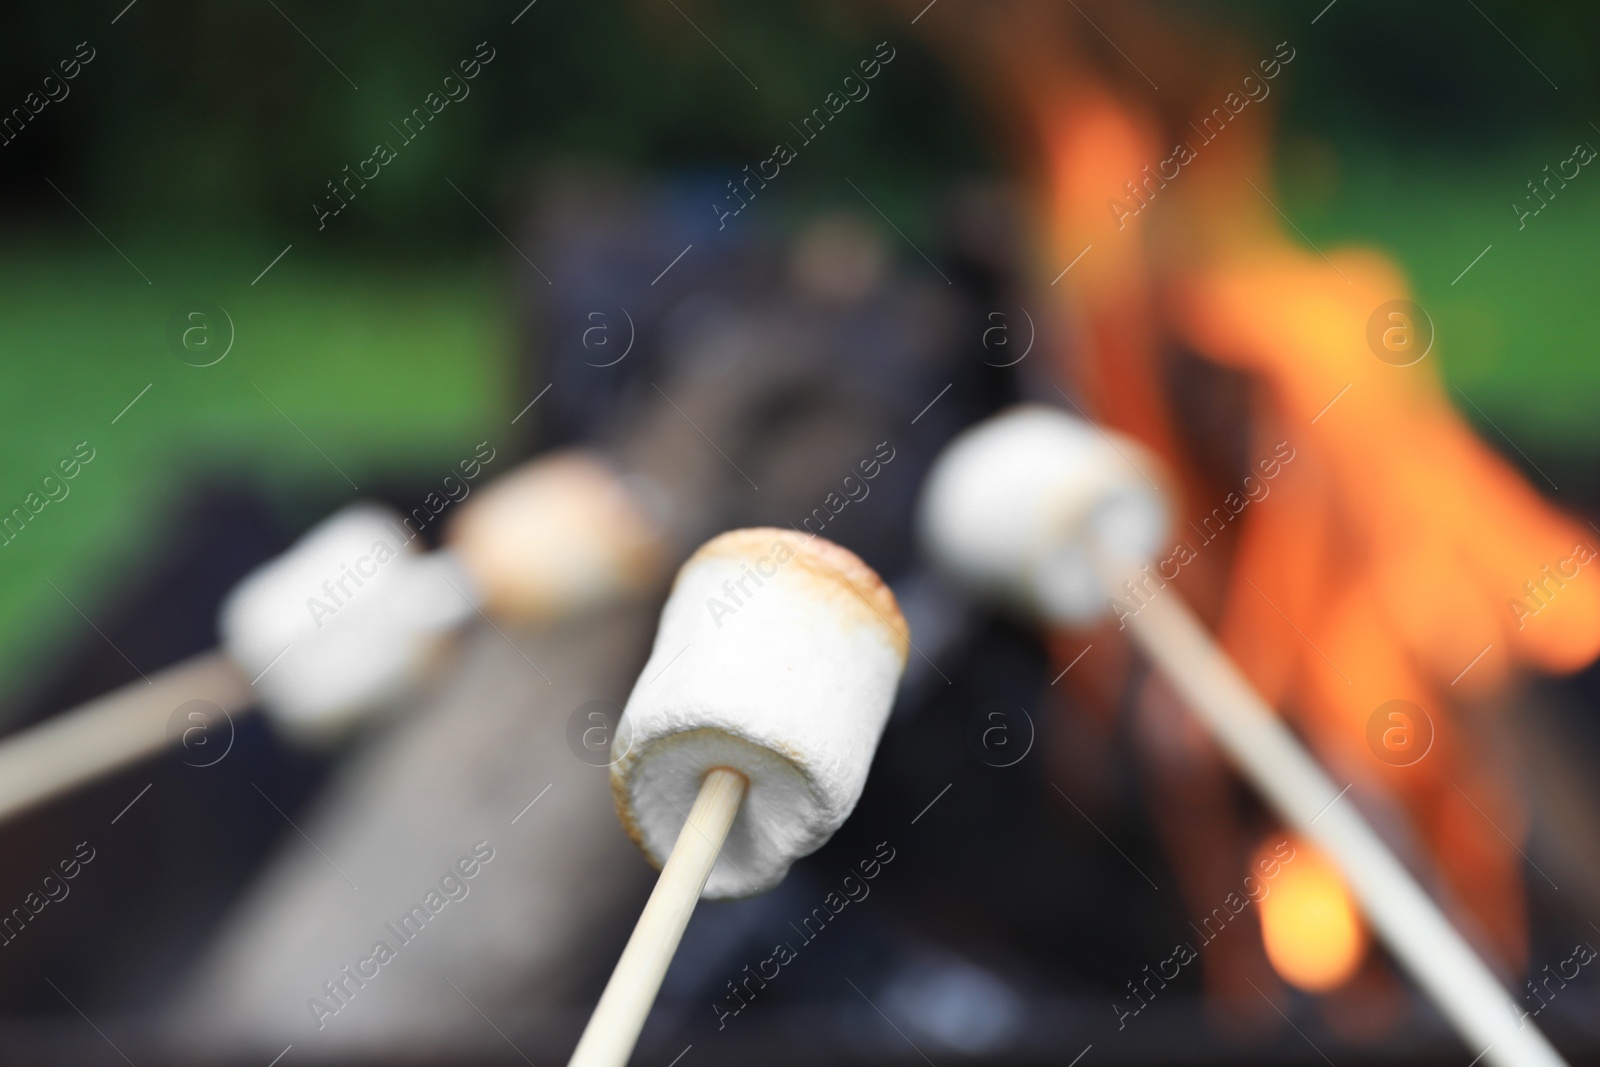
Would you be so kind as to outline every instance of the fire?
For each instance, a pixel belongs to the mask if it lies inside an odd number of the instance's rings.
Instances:
[[[1057,308],[1066,336],[1054,368],[1091,417],[1136,436],[1165,458],[1179,483],[1178,522],[1201,517],[1238,482],[1238,470],[1216,460],[1214,436],[1193,429],[1204,407],[1182,396],[1174,377],[1193,358],[1243,411],[1245,463],[1288,441],[1297,454],[1264,501],[1252,506],[1175,582],[1252,680],[1355,794],[1402,814],[1434,877],[1502,964],[1520,967],[1527,947],[1518,846],[1527,820],[1493,744],[1460,713],[1504,690],[1520,668],[1574,671],[1600,654],[1600,581],[1579,569],[1600,549],[1600,534],[1562,515],[1470,430],[1438,374],[1444,343],[1416,362],[1379,358],[1368,329],[1391,330],[1389,349],[1404,352],[1424,322],[1387,317],[1382,308],[1413,297],[1398,266],[1375,249],[1315,250],[1287,222],[1270,174],[1270,104],[1240,98],[1241,72],[1280,87],[1294,78],[1293,42],[1248,47],[1208,26],[1128,4],[1047,5],[1020,1],[943,12],[934,33],[993,105],[1027,174],[1040,225],[1040,289]],[[1309,989],[1333,989],[1352,974],[1366,936],[1335,872],[1308,860],[1262,918],[1266,953],[1283,978]],[[1244,818],[1224,805],[1152,804],[1165,840],[1234,841],[1218,854],[1244,859]],[[1410,764],[1369,743],[1369,719],[1395,699],[1418,706],[1432,735],[1425,755]],[[1194,906],[1220,878],[1190,851],[1174,857]],[[1193,780],[1216,774],[1214,749],[1191,733],[1162,743],[1185,750]],[[1105,673],[1126,672],[1126,656],[1075,674],[1080,702],[1113,692]],[[1147,688],[1136,714],[1149,715],[1162,698]],[[1084,647],[1081,635],[1053,643],[1068,655]]]

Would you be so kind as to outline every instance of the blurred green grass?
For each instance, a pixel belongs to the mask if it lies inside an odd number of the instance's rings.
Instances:
[[[423,267],[329,261],[296,246],[255,287],[248,284],[280,248],[186,249],[123,246],[151,284],[103,242],[9,247],[0,252],[0,358],[6,381],[0,392],[0,512],[9,513],[83,440],[96,451],[61,501],[49,503],[0,553],[0,691],[16,692],[54,651],[94,634],[64,597],[92,619],[147,570],[159,539],[170,534],[185,498],[203,481],[258,488],[298,522],[307,500],[333,503],[357,495],[345,478],[363,488],[453,464],[485,437],[503,447],[514,407],[508,391],[512,348],[511,302],[492,262],[482,260]],[[181,362],[167,346],[165,323],[179,305],[197,298],[223,305],[235,323],[235,346],[219,364],[199,369]]]

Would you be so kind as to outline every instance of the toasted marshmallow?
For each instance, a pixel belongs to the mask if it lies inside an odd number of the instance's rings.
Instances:
[[[663,572],[664,540],[639,493],[599,457],[580,450],[540,457],[490,485],[462,506],[448,539],[485,598],[485,609],[496,617],[530,621],[557,620],[638,592]]]
[[[291,733],[313,738],[334,735],[362,717],[392,705],[426,676],[441,642],[475,610],[475,589],[451,552],[421,554],[404,538],[399,514],[364,502],[344,508],[310,530],[288,552],[253,571],[230,594],[219,611],[221,645],[253,685],[262,706]]]
[[[970,587],[1061,623],[1081,625],[1107,613],[1107,597],[1093,561],[1098,553],[1137,566],[1157,557],[1170,523],[1161,463],[1139,443],[1043,405],[1020,405],[958,435],[936,461],[925,482],[918,517],[920,539],[935,565]]]
[[[657,867],[667,858],[708,771],[719,766],[737,770],[750,781],[746,798],[703,891],[707,898],[741,897],[765,891],[780,882],[794,861],[822,846],[849,816],[861,793],[907,657],[908,630],[893,595],[876,574],[852,553],[828,541],[774,528],[732,530],[705,543],[681,568],[662,615],[652,653],[632,692],[613,742],[612,789],[624,827]]]

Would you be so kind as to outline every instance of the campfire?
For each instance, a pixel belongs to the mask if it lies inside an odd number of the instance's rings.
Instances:
[[[1492,961],[1515,973],[1526,963],[1527,933],[1519,849],[1527,820],[1487,727],[1520,670],[1575,671],[1600,654],[1600,587],[1580,573],[1600,545],[1600,533],[1562,513],[1467,425],[1471,401],[1444,386],[1432,326],[1397,264],[1375,248],[1315,248],[1288,217],[1272,176],[1272,109],[1307,41],[1251,43],[1135,5],[1012,3],[945,11],[925,27],[990,105],[1025,176],[1036,221],[1037,291],[1058,319],[1050,382],[1092,419],[1144,442],[1174,472],[1179,539],[1160,576],[1205,619],[1246,674],[1368,811],[1383,812],[1392,840]],[[1178,721],[1164,683],[1136,681],[1115,622],[1093,633],[1057,634],[1058,670],[1093,643],[1096,653],[1068,677],[1074,703],[1109,715],[1131,683],[1153,815],[1197,922],[1238,881],[1267,832],[1238,802],[1210,742]],[[1315,992],[1380,987],[1389,981],[1334,869],[1313,857],[1296,864],[1293,888],[1264,899],[1257,922],[1266,944],[1237,939],[1201,954],[1214,1004],[1260,1015],[1263,954],[1281,979]]]

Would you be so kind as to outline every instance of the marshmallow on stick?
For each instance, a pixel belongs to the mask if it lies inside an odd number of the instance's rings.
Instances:
[[[925,486],[919,521],[924,545],[935,563],[970,586],[1031,608],[1053,624],[1080,625],[1106,613],[1108,599],[1155,558],[1167,534],[1168,512],[1158,464],[1140,445],[1050,408],[1024,405],[961,434],[937,461]],[[1512,1001],[1484,963],[1355,808],[1281,719],[1269,708],[1178,596],[1171,590],[1159,592],[1123,619],[1140,648],[1162,670],[1224,751],[1286,823],[1313,842],[1334,861],[1368,919],[1395,956],[1474,1051],[1500,1067],[1553,1067],[1564,1063],[1536,1027],[1520,1022]]]
[[[0,820],[145,757],[169,744],[168,719],[186,701],[209,701],[227,715],[261,705],[291,737],[317,744],[397,704],[437,668],[455,630],[479,612],[508,621],[553,621],[642,590],[654,581],[665,555],[662,536],[633,489],[597,457],[566,451],[532,461],[462,502],[447,547],[431,553],[417,551],[399,514],[374,504],[352,504],[312,528],[290,550],[247,575],[229,595],[218,614],[221,647],[45,721],[0,742]]]
[[[633,689],[613,742],[612,785],[623,826],[662,873],[569,1064],[573,1067],[620,1067],[627,1062],[698,897],[725,898],[753,895],[776,886],[794,861],[823,845],[851,813],[861,793],[905,663],[909,634],[894,597],[876,573],[848,551],[824,540],[770,527],[732,531],[707,542],[681,568],[662,615],[652,654]]]

